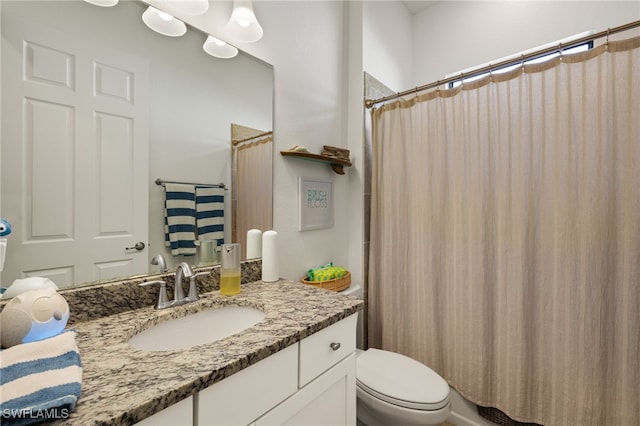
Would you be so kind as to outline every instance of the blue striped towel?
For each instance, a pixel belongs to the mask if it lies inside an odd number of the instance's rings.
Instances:
[[[195,186],[182,184],[167,184],[165,186],[165,245],[171,248],[171,252],[173,256],[184,255],[196,255],[195,236]]]
[[[82,369],[80,355],[75,340],[75,331],[68,331],[47,339],[16,345],[0,352],[0,410],[3,425],[23,425],[40,422],[44,419],[67,418],[81,395]]]
[[[224,244],[224,188],[216,187],[196,187],[196,217],[198,240],[217,240],[218,245]]]

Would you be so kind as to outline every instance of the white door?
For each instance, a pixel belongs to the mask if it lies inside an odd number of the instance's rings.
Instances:
[[[143,273],[148,270],[146,250],[127,249],[141,242],[147,245],[148,238],[148,63],[117,52],[93,51],[91,43],[23,20],[9,19],[2,23],[2,185],[1,216],[12,224],[13,232],[8,240],[8,248],[2,277],[4,287],[14,279],[27,276],[47,276],[61,287],[71,284]]]

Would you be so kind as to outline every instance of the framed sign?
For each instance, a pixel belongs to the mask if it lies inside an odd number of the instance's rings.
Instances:
[[[299,177],[299,231],[328,228],[333,226],[333,181],[319,178]]]

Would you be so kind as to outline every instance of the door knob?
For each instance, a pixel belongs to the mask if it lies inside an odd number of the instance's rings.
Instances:
[[[139,241],[132,247],[128,247],[124,249],[126,250],[132,250],[143,251],[146,246],[144,242]]]

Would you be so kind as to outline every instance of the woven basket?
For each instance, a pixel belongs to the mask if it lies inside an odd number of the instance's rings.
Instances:
[[[351,275],[348,270],[344,277],[336,279],[323,281],[307,281],[308,276],[306,276],[302,279],[302,283],[316,287],[338,292],[343,290],[347,288],[351,285]]]

